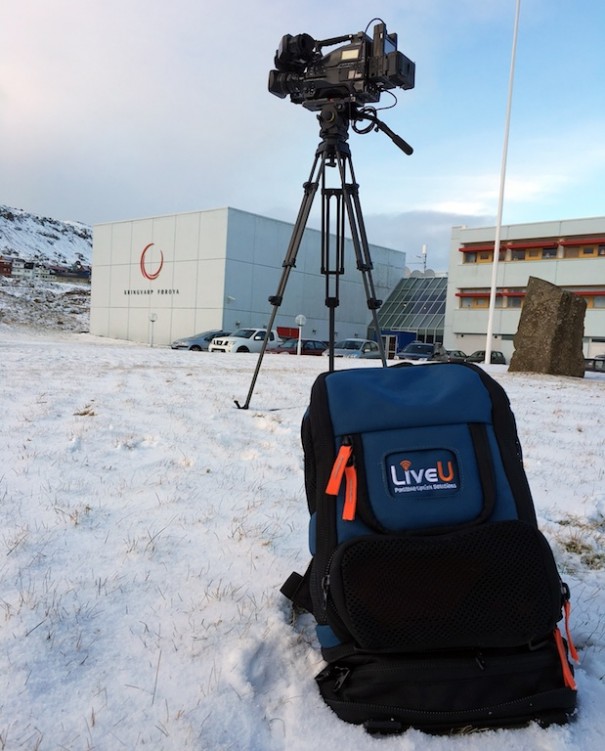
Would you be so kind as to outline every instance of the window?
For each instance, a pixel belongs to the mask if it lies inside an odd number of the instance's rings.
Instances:
[[[477,261],[477,254],[468,252],[469,253],[464,253],[464,263],[476,263]]]
[[[516,250],[518,249],[513,249],[511,252],[511,260],[514,261],[521,261],[525,260],[525,256],[526,252],[524,249]]]
[[[551,247],[544,247],[542,250],[542,259],[551,259],[557,257],[557,249],[556,245]]]
[[[576,247],[565,247],[564,253],[564,257],[567,259],[574,259],[578,258],[579,254],[579,249]]]
[[[483,251],[478,254],[478,262],[482,263],[491,262],[493,256],[493,252],[487,251]]]
[[[540,260],[542,255],[541,253],[541,249],[534,248],[527,250],[527,259],[530,260]]]
[[[514,297],[507,297],[507,307],[514,309],[520,309],[522,306],[523,298],[516,296]]]
[[[581,249],[581,256],[584,257],[591,257],[595,255],[596,248],[593,246],[583,246]]]
[[[601,256],[605,256],[605,245],[599,245],[598,248],[598,255]]]

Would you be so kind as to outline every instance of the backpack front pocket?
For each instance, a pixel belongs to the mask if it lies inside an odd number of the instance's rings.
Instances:
[[[340,545],[332,557],[324,584],[328,607],[328,620],[332,618],[336,632],[350,634],[356,647],[363,650],[419,652],[424,650],[474,647],[519,646],[550,634],[562,615],[562,586],[551,551],[543,535],[530,524],[515,520],[488,524],[440,535],[378,535],[356,538]]]

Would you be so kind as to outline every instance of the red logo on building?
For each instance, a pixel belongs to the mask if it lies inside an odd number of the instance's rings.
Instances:
[[[163,253],[160,249],[160,261],[159,266],[154,272],[149,272],[146,267],[146,255],[148,251],[155,243],[148,243],[143,250],[140,257],[140,270],[143,276],[144,277],[149,280],[153,280],[157,279],[162,269],[164,261]]]

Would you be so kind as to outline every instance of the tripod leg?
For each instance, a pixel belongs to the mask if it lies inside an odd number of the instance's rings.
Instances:
[[[321,272],[325,279],[325,302],[329,315],[329,345],[328,349],[329,359],[329,372],[334,371],[335,316],[335,311],[339,304],[340,276],[344,275],[344,214],[342,206],[342,189],[329,189],[325,187],[325,174],[322,184],[322,207],[321,211],[322,225],[322,251]],[[331,205],[334,201],[336,208],[336,219],[335,246],[332,251],[331,220]]]
[[[371,272],[373,268],[358,192],[358,186],[356,182],[350,154],[348,148],[344,158],[340,150],[336,153],[341,179],[344,201],[348,218],[357,264],[357,268],[361,271],[368,308],[371,312],[374,327],[378,340],[378,344],[383,367],[387,366],[386,357],[377,312],[383,302],[377,299],[373,279]],[[351,177],[351,183],[347,183],[347,166]]]
[[[319,184],[319,180],[324,171],[325,157],[317,151],[313,165],[309,181],[304,184],[304,194],[285,258],[282,264],[283,269],[278,288],[275,295],[269,297],[269,301],[273,307],[271,313],[265,336],[246,399],[242,406],[236,399],[235,403],[238,409],[248,409],[268,343],[270,333],[273,329],[278,309],[282,302],[290,272],[295,265],[297,255],[308,219]]]

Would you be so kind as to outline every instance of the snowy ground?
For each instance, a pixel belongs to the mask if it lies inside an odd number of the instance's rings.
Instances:
[[[288,604],[277,591],[286,575],[307,565],[307,520],[299,426],[313,380],[326,363],[321,358],[265,357],[250,411],[236,410],[233,399],[244,401],[256,361],[256,355],[209,355],[114,342],[76,333],[38,332],[0,324],[2,431],[0,438],[0,749],[114,751],[118,749],[291,751],[322,748],[415,751],[577,751],[601,751],[605,743],[605,593],[601,587],[605,565],[605,375],[591,373],[584,380],[509,374],[503,366],[490,369],[507,389],[515,410],[541,525],[553,546],[560,569],[572,590],[572,628],[582,661],[577,670],[580,704],[577,722],[562,728],[493,731],[461,737],[436,738],[412,730],[397,738],[375,739],[337,719],[319,698],[313,678],[322,665],[310,618],[302,618],[292,628]]]

